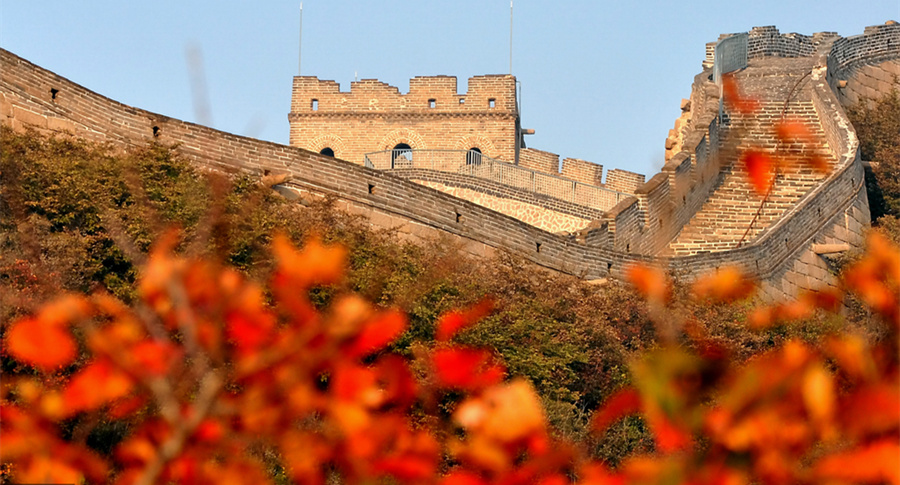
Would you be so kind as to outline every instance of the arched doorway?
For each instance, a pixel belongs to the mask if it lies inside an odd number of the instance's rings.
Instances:
[[[468,151],[466,155],[466,165],[480,165],[482,161],[482,153],[480,149],[476,147],[471,147]]]
[[[334,157],[335,153],[333,149],[329,147],[324,147],[319,153],[330,157]]]
[[[399,143],[392,149],[391,164],[391,169],[401,166],[410,167],[412,164],[413,155],[411,146],[405,143]]]

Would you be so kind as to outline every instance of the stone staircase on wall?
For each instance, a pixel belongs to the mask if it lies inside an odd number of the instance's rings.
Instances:
[[[712,195],[669,244],[666,253],[672,257],[728,250],[749,243],[775,222],[824,179],[825,175],[812,169],[806,161],[811,156],[822,157],[832,168],[837,162],[828,148],[826,137],[810,98],[809,82],[795,71],[788,71],[781,75],[772,75],[771,65],[781,61],[765,61],[760,67],[769,71],[754,78],[752,65],[743,76],[746,95],[760,101],[758,110],[747,116],[733,115],[729,122],[730,137],[740,136],[741,143],[726,162],[720,177],[720,183]],[[779,159],[785,167],[777,177],[770,195],[765,202],[752,186],[745,165],[739,159],[740,152],[751,147],[761,149]],[[782,118],[801,122],[812,135],[812,139],[805,142],[782,143],[775,136],[775,126]],[[791,101],[784,104],[789,96]]]

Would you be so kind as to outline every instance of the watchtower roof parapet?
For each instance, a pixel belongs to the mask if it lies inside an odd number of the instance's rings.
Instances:
[[[352,82],[349,91],[342,91],[339,83],[332,80],[321,80],[313,76],[294,76],[291,112],[296,113],[316,111],[328,113],[357,111],[388,111],[477,112],[492,111],[496,113],[513,113],[517,112],[516,99],[516,78],[511,75],[482,75],[469,77],[467,92],[457,93],[458,81],[456,76],[439,75],[435,76],[418,76],[410,79],[408,93],[402,93],[399,88],[375,79],[364,79]]]

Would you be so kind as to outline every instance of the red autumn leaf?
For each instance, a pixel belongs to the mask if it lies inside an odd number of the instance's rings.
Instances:
[[[442,387],[475,390],[498,382],[502,379],[504,371],[502,367],[490,364],[491,356],[490,351],[468,348],[453,348],[449,349],[439,349],[432,354],[432,362],[434,366],[436,378]]]
[[[851,435],[860,436],[900,429],[900,391],[894,383],[869,386],[843,398],[840,405],[841,412],[840,417],[844,422],[845,432]]]
[[[732,266],[719,269],[714,273],[703,276],[696,281],[693,286],[693,292],[696,297],[702,299],[708,298],[717,301],[732,301],[745,298],[751,295],[755,289],[755,284],[749,278],[744,271],[739,268]]]
[[[479,476],[469,471],[453,471],[440,480],[440,485],[487,485],[487,482]]]
[[[47,372],[70,363],[76,358],[77,346],[67,327],[72,321],[85,317],[90,311],[90,306],[84,298],[75,296],[65,296],[44,306],[35,316],[19,320],[12,325],[6,335],[7,343],[6,347],[14,358]]]
[[[401,311],[392,310],[383,313],[366,323],[358,335],[347,349],[346,353],[348,357],[359,358],[381,350],[396,339],[406,330],[407,321],[405,316]]]
[[[129,351],[130,355],[137,367],[134,371],[142,371],[150,374],[159,376],[167,373],[177,355],[177,350],[171,343],[158,341],[144,341],[133,346]]]
[[[776,124],[775,129],[777,138],[784,142],[791,142],[798,141],[809,142],[815,140],[807,125],[801,121],[795,120],[782,120]]]
[[[25,318],[14,323],[7,333],[7,349],[14,358],[44,371],[48,372],[72,362],[76,356],[76,344],[69,331],[58,325],[48,324],[39,319],[31,318]]]
[[[434,476],[437,467],[436,458],[429,456],[423,456],[411,454],[387,457],[376,461],[373,465],[374,470],[378,473],[383,473],[388,474],[395,478],[402,483],[420,483],[427,482],[429,478]]]
[[[691,435],[686,431],[679,427],[664,416],[656,416],[648,420],[659,450],[665,453],[673,452],[685,449],[691,444],[692,440]]]
[[[628,388],[617,392],[607,399],[603,405],[594,415],[591,421],[591,428],[596,432],[602,433],[612,424],[625,416],[639,412],[641,408],[641,402],[639,393],[634,388]]]
[[[662,304],[667,302],[671,295],[671,286],[667,276],[662,269],[640,264],[636,264],[628,267],[626,271],[626,277],[631,284],[651,303],[658,303]]]
[[[111,405],[107,412],[108,415],[113,419],[122,419],[131,414],[136,412],[147,403],[147,398],[144,396],[133,396],[118,400]]]
[[[383,390],[385,401],[393,402],[401,406],[405,406],[410,404],[415,400],[417,392],[417,386],[413,375],[404,359],[397,355],[386,355],[378,360],[375,365],[374,369],[378,377],[378,381]]]
[[[276,286],[285,286],[294,291],[302,291],[314,285],[325,285],[339,282],[343,276],[346,262],[347,250],[343,246],[337,245],[325,246],[318,237],[310,238],[299,252],[282,232],[274,236],[272,243],[272,250],[278,261],[278,268],[274,277]]]
[[[486,298],[475,305],[463,311],[451,311],[442,315],[438,320],[436,334],[435,338],[439,341],[446,341],[450,339],[460,330],[477,322],[488,315],[492,310],[494,305],[493,300]]]
[[[275,323],[271,315],[266,312],[254,314],[237,311],[232,311],[227,314],[225,318],[226,322],[226,330],[228,338],[240,352],[250,352],[259,349],[268,342],[271,338]]]
[[[67,411],[73,414],[81,411],[92,410],[129,394],[133,387],[132,379],[105,359],[91,362],[74,374],[63,392],[63,398],[67,406]]]
[[[838,312],[842,308],[843,302],[843,293],[840,289],[834,288],[825,288],[820,290],[810,293],[808,297],[816,307],[831,312]]]
[[[733,74],[725,74],[722,78],[723,100],[726,106],[740,113],[747,114],[753,113],[759,109],[759,103],[754,99],[745,97],[741,94],[736,80]]]
[[[212,442],[216,442],[222,439],[226,431],[224,427],[220,422],[210,419],[206,419],[198,425],[194,432],[194,436],[201,441]]]
[[[776,312],[775,307],[769,306],[760,306],[753,310],[748,317],[748,327],[754,330],[764,330],[774,325],[776,321],[775,316]]]
[[[330,390],[337,399],[347,401],[356,401],[362,404],[370,404],[365,402],[366,398],[364,395],[365,391],[376,390],[376,375],[374,371],[368,368],[355,365],[344,365],[337,368],[333,373],[330,383]],[[380,392],[378,396],[380,399]]]
[[[834,336],[827,338],[825,342],[825,348],[840,370],[851,378],[856,379],[872,380],[877,372],[874,359],[872,357],[872,350],[860,336],[851,334],[838,337]]]
[[[811,168],[815,171],[823,175],[828,175],[832,170],[829,160],[820,155],[814,154],[804,158],[803,161]]]
[[[827,456],[817,462],[814,467],[814,475],[820,482],[863,483],[869,483],[878,484],[883,483],[900,484],[900,444],[889,438],[857,448]]]
[[[762,196],[767,195],[771,187],[773,181],[775,164],[769,155],[756,150],[747,150],[742,155],[742,160],[746,167],[751,184],[758,194]]]

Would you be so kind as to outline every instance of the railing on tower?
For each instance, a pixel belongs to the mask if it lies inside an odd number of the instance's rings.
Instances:
[[[397,149],[369,153],[365,154],[364,163],[366,167],[381,170],[403,170],[414,169],[453,173],[492,181],[499,184],[528,191],[600,210],[609,210],[629,194],[598,186],[586,184],[558,176],[537,171],[488,157],[475,151],[465,150],[434,150]]]
[[[716,43],[714,53],[713,76],[713,81],[719,86],[720,90],[719,119],[723,119],[724,109],[722,91],[722,76],[730,72],[745,68],[748,64],[749,34],[745,32],[731,35],[720,40]]]

